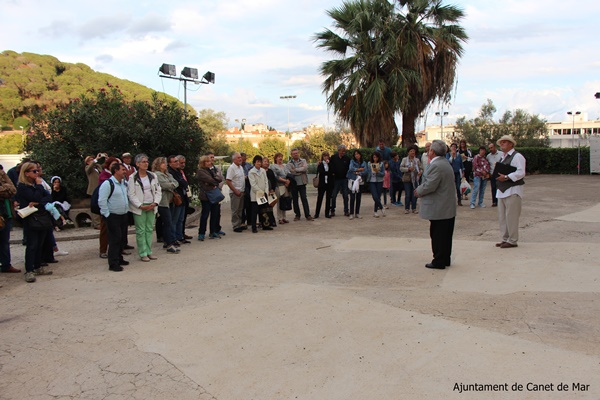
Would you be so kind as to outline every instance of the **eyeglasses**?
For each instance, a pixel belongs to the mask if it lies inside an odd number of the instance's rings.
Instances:
[[[31,172],[36,174],[40,172],[37,170],[30,170],[26,172]]]

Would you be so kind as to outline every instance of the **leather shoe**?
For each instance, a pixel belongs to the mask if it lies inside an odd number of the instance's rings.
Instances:
[[[109,269],[110,271],[119,272],[124,270],[123,267],[119,266],[113,266],[109,267]]]
[[[50,259],[52,260],[48,260],[47,263],[58,263],[59,261],[55,259]]]
[[[445,266],[439,266],[435,265],[432,263],[428,263],[424,266],[426,266],[426,268],[435,269],[445,269]]]
[[[191,237],[193,236],[191,236],[184,234],[184,239],[188,240],[193,238]]]
[[[501,244],[500,248],[511,248],[518,247],[518,245],[516,244],[512,244],[508,242],[505,242]]]
[[[233,231],[239,233],[243,232],[244,229],[240,227],[238,228],[234,228]]]
[[[252,228],[252,233],[258,233],[258,229],[256,228]]]
[[[504,243],[508,243],[506,242],[500,242],[495,244],[496,247],[501,247]]]
[[[20,273],[21,271],[22,270],[12,267],[14,266],[10,266],[6,269],[1,271],[3,273]]]
[[[130,250],[135,248],[134,247],[130,245],[128,245],[128,244],[124,246],[125,251],[126,250]]]
[[[274,229],[273,228],[269,226],[264,227],[261,229],[265,230],[269,231]]]
[[[120,260],[119,263],[120,266],[125,266],[129,265],[129,262],[125,260]]]

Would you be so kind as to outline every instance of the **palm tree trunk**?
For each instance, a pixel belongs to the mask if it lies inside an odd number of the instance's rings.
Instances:
[[[415,122],[418,116],[418,112],[407,111],[402,114],[402,139],[401,146],[405,148],[413,144],[417,143],[415,132]]]

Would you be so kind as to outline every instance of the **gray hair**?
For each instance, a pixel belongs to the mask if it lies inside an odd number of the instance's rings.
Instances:
[[[232,159],[236,158],[239,154],[240,157],[242,155],[238,152],[234,152],[231,156]]]
[[[140,162],[141,162],[143,158],[149,159],[147,155],[143,153],[140,153],[135,156],[134,162],[136,165]]]
[[[177,155],[177,159],[180,161],[182,160],[186,160],[186,157],[182,155]]]
[[[340,144],[338,147],[338,151],[342,149],[346,149],[346,146],[344,144]]]
[[[437,156],[441,156],[441,157],[445,156],[447,151],[447,147],[446,143],[441,140],[433,140],[432,144],[430,149],[433,150],[434,154]]]

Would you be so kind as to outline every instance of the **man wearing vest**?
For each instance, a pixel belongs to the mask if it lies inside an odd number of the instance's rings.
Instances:
[[[510,248],[517,247],[519,220],[521,212],[521,206],[523,194],[524,177],[526,172],[526,161],[524,157],[514,149],[516,142],[514,138],[508,134],[500,138],[497,143],[503,153],[503,157],[496,165],[492,179],[496,179],[499,218],[500,232],[502,236],[501,242],[497,243],[495,247],[506,248]]]

